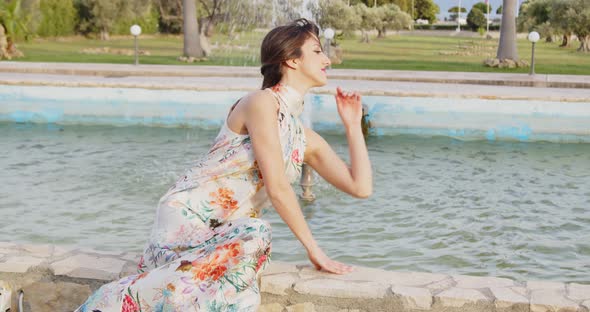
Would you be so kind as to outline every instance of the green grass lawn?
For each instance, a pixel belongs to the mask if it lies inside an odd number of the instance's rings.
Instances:
[[[488,40],[480,38],[430,37],[406,35],[391,35],[383,39],[372,38],[370,43],[361,43],[356,39],[345,39],[339,41],[344,52],[344,60],[342,64],[332,66],[336,68],[375,69],[442,71],[479,72],[503,72],[524,73],[528,72],[528,68],[516,69],[494,69],[483,66],[483,60],[496,56],[497,40]],[[25,57],[17,60],[29,62],[79,62],[102,63],[133,63],[133,56],[109,54],[87,54],[82,51],[89,48],[133,49],[133,37],[116,37],[108,41],[93,40],[80,37],[39,39],[26,43],[20,43],[19,48],[25,53]],[[215,35],[212,39],[213,52],[207,61],[199,62],[193,65],[202,65],[259,66],[259,47],[264,33],[258,32],[241,33],[237,38],[230,39],[223,35]],[[536,50],[536,72],[540,74],[581,74],[590,75],[590,54],[577,53],[577,41],[569,48],[559,48],[557,43],[538,42]],[[156,35],[140,37],[140,49],[148,51],[150,56],[141,56],[140,60],[141,64],[187,64],[176,60],[182,52],[182,36],[164,36]],[[525,40],[519,40],[518,45],[519,57],[530,61],[531,44]]]

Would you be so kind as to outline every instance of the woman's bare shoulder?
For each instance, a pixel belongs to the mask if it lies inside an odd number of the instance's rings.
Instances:
[[[257,90],[247,94],[242,100],[243,104],[245,110],[251,112],[258,112],[271,110],[275,111],[278,106],[277,100],[275,98],[272,93],[267,90]]]

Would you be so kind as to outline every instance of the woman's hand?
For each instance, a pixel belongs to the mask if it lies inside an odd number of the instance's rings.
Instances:
[[[321,270],[332,273],[339,274],[344,274],[352,272],[354,268],[345,264],[335,261],[331,260],[319,247],[315,247],[314,249],[308,250],[308,256],[310,260],[317,270]]]
[[[336,100],[338,112],[340,116],[345,127],[349,128],[357,126],[360,127],[362,116],[362,106],[361,97],[358,92],[343,92],[341,88],[337,87],[336,91],[337,91],[335,98]]]

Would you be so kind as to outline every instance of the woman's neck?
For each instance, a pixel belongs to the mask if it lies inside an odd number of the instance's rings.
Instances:
[[[286,74],[281,80],[279,83],[283,85],[286,85],[292,88],[300,94],[302,98],[304,97],[307,92],[310,88],[310,86],[308,86],[304,83],[303,83],[294,77],[290,77]]]

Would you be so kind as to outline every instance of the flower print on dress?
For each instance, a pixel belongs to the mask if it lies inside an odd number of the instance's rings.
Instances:
[[[188,160],[191,165],[159,201],[153,229],[138,265],[138,271],[150,275],[135,275],[104,285],[91,296],[77,311],[82,312],[120,312],[123,304],[128,311],[154,312],[159,311],[255,311],[260,298],[259,277],[271,259],[271,231],[269,223],[258,218],[259,211],[271,205],[264,188],[264,181],[248,135],[235,135],[226,127],[222,127],[208,154],[194,161]],[[265,89],[278,101],[277,125],[286,178],[292,183],[298,179],[305,152],[305,133],[297,115],[302,102],[297,93],[288,91],[288,86],[277,86],[273,89]]]
[[[220,188],[215,192],[211,192],[209,195],[215,199],[210,201],[211,205],[219,207],[223,209],[223,217],[226,217],[238,208],[238,201],[233,198],[234,194],[234,191],[228,188]]]
[[[292,162],[296,163],[297,164],[302,162],[302,161],[299,154],[299,150],[297,149],[293,150],[291,157]]]
[[[123,300],[123,304],[121,308],[121,312],[141,312],[140,307],[138,303],[133,299],[133,297],[126,293]]]

